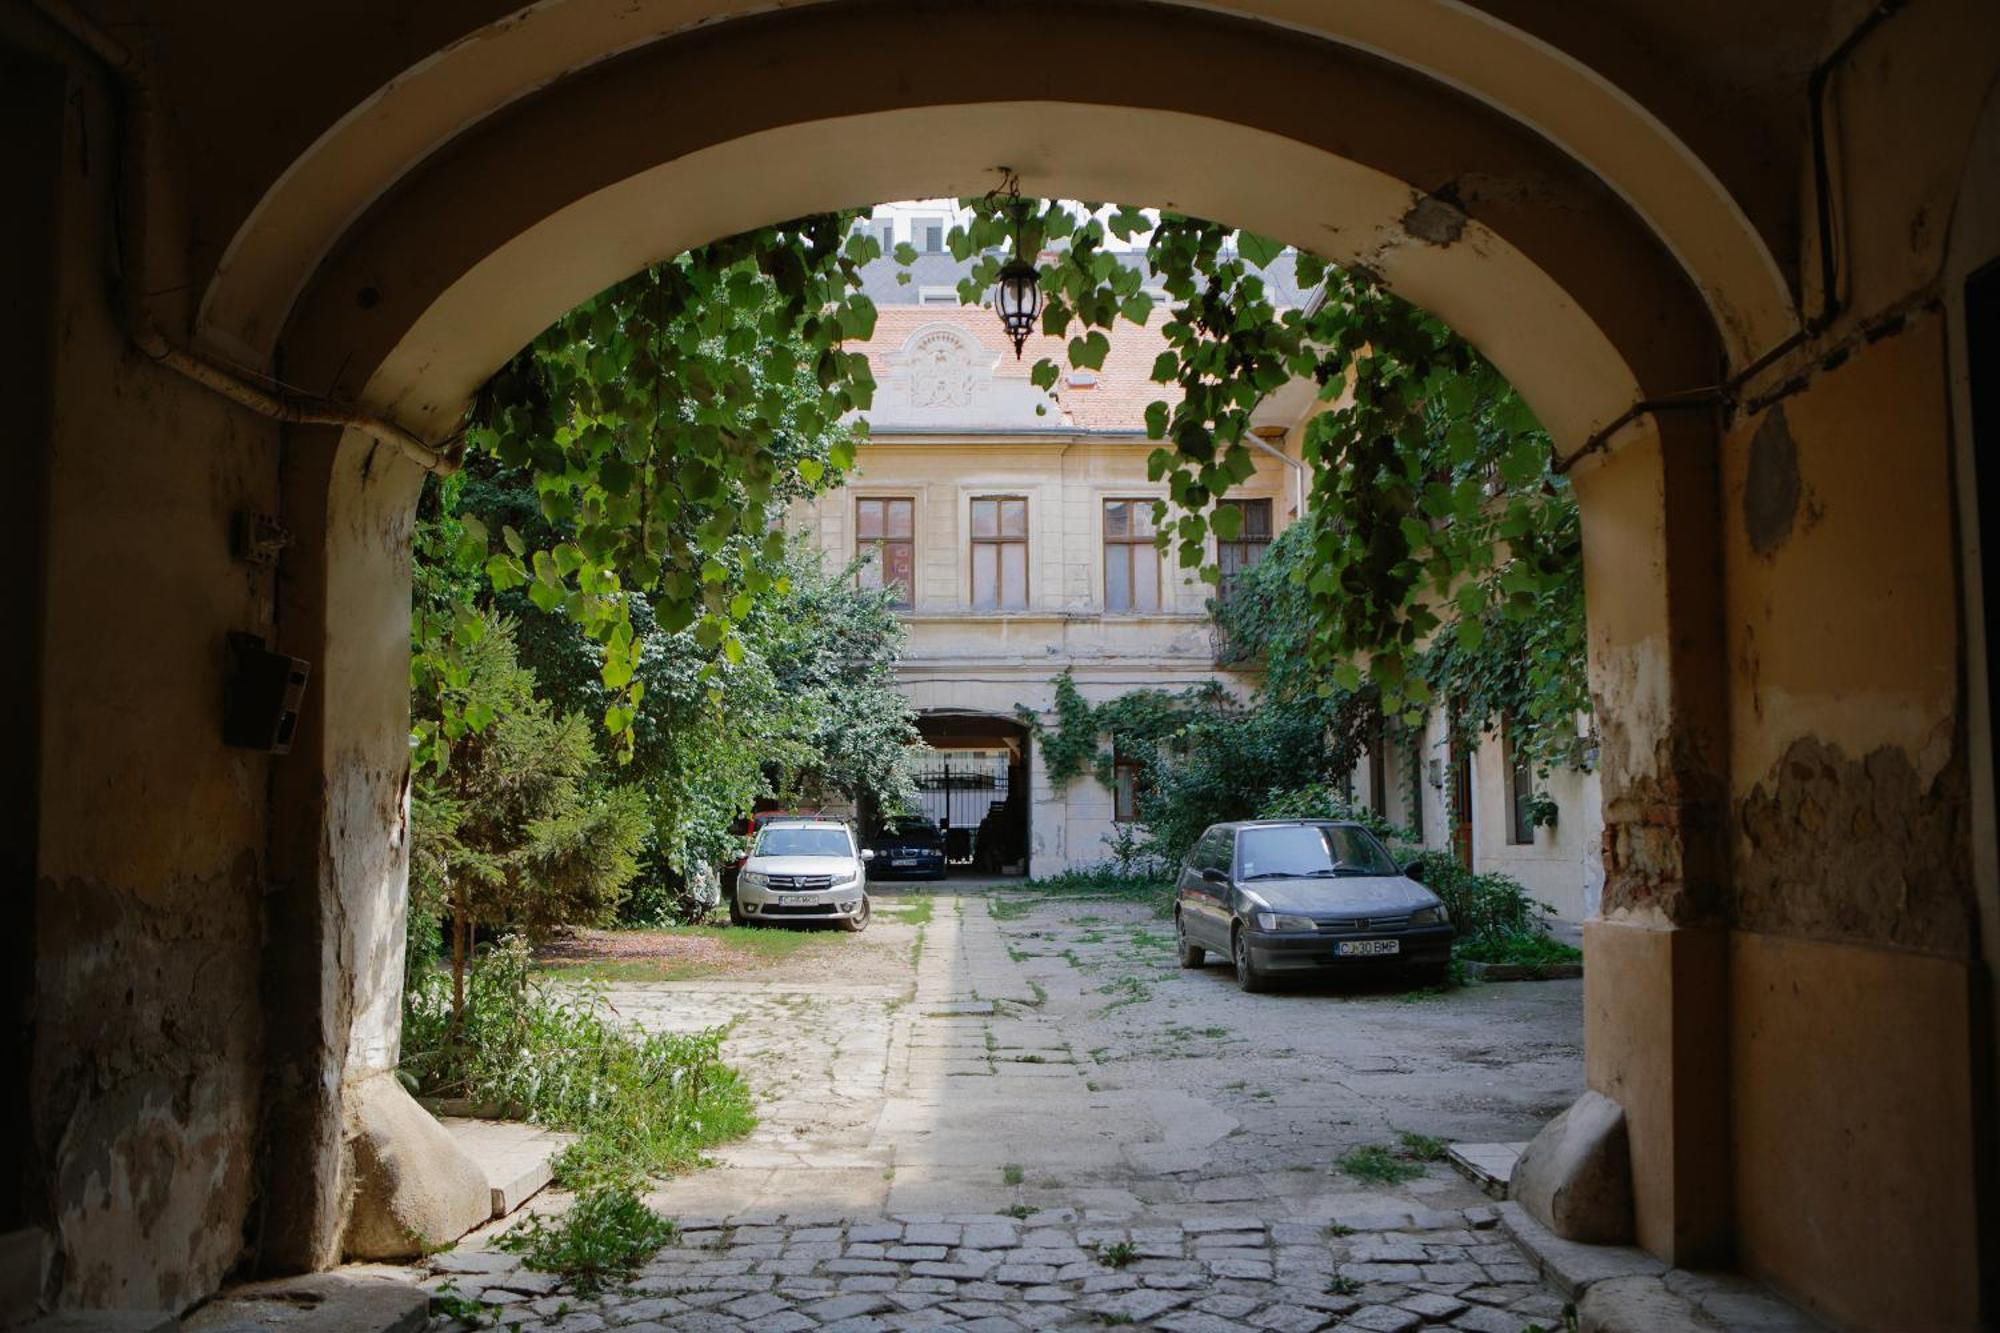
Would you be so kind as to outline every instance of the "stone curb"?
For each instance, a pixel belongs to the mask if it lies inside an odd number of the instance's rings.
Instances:
[[[1583,963],[1519,964],[1506,964],[1466,961],[1462,963],[1468,979],[1483,982],[1494,982],[1575,979],[1583,975]]]

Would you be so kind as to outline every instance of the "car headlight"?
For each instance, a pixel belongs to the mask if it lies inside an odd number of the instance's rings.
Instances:
[[[766,887],[768,882],[768,876],[760,872],[746,871],[739,872],[738,882],[740,886],[761,889]]]
[[[1414,926],[1423,926],[1449,923],[1448,911],[1442,905],[1434,907],[1420,908],[1410,915],[1410,924]]]
[[[858,869],[850,872],[843,878],[836,879],[830,887],[837,890],[852,888],[859,884],[862,878],[862,873]]]
[[[1317,924],[1309,917],[1262,911],[1255,913],[1255,920],[1260,930],[1267,932],[1308,932],[1317,930]]]

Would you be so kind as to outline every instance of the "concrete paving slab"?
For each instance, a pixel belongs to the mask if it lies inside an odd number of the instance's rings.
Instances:
[[[439,1117],[440,1124],[486,1177],[492,1193],[493,1218],[506,1217],[553,1180],[553,1159],[578,1136],[516,1121],[463,1117]]]
[[[1448,1146],[1447,1158],[1453,1167],[1493,1199],[1505,1199],[1514,1166],[1528,1141],[1504,1143],[1453,1143]]]

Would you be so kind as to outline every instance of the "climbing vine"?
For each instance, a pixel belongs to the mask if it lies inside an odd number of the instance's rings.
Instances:
[[[556,541],[533,548],[513,526],[491,533],[476,519],[464,519],[452,552],[477,566],[496,590],[523,588],[539,609],[564,612],[601,646],[603,683],[612,693],[603,722],[630,755],[632,724],[644,695],[632,599],[643,598],[665,633],[689,632],[711,678],[745,660],[739,625],[777,587],[785,537],[772,521],[789,501],[836,484],[854,460],[855,438],[866,428],[846,418],[870,404],[874,385],[865,357],[842,344],[872,334],[876,310],[860,288],[860,266],[881,254],[879,241],[852,227],[852,214],[825,214],[768,227],[701,247],[623,281],[564,316],[485,385],[472,410],[467,446],[529,473]],[[450,688],[461,647],[453,625],[432,619],[417,624],[415,682],[438,693],[441,738],[476,722],[451,711]]]
[[[1280,309],[1264,273],[1283,251],[1276,241],[1184,215],[1043,201],[973,198],[947,245],[971,266],[960,299],[982,301],[1015,239],[1042,259],[1043,331],[1061,338],[1071,368],[1102,369],[1117,321],[1158,323],[1165,341],[1151,378],[1178,391],[1148,406],[1149,473],[1171,496],[1156,508],[1161,548],[1214,584],[1208,539],[1237,537],[1241,511],[1218,502],[1255,471],[1251,415],[1283,383],[1316,384],[1320,408],[1303,426],[1301,453],[1313,480],[1291,573],[1309,632],[1288,659],[1322,694],[1367,695],[1391,718],[1414,718],[1444,690],[1470,708],[1528,700],[1531,726],[1549,735],[1583,698],[1575,510],[1533,415],[1491,367],[1445,326],[1390,294],[1373,275],[1297,254],[1297,281],[1320,299]],[[475,404],[468,444],[532,472],[543,512],[562,537],[532,550],[520,531],[464,525],[450,542],[498,588],[523,587],[538,607],[563,610],[602,647],[606,727],[628,751],[642,692],[631,599],[644,598],[661,628],[690,633],[710,678],[743,661],[740,624],[773,589],[783,541],[771,522],[789,500],[840,482],[874,389],[865,358],[843,344],[870,336],[876,311],[861,290],[860,267],[881,253],[878,240],[831,213],[765,228],[700,248],[624,281],[565,317],[493,378]],[[479,720],[453,713],[454,663],[473,627],[449,612],[418,617],[416,681],[440,702],[433,750]],[[1148,232],[1143,267],[1106,247]],[[1049,359],[1032,367],[1033,383],[1052,390],[1061,370]],[[1163,315],[1148,290],[1148,272],[1167,296]]]
[[[1179,392],[1147,407],[1151,478],[1167,482],[1172,502],[1155,507],[1160,546],[1212,584],[1218,580],[1206,542],[1237,537],[1241,510],[1218,502],[1256,470],[1248,436],[1254,410],[1283,383],[1315,383],[1320,405],[1302,427],[1301,452],[1313,478],[1308,506],[1287,535],[1293,558],[1283,562],[1285,634],[1262,636],[1280,697],[1366,692],[1389,718],[1409,725],[1440,697],[1462,725],[1489,725],[1510,715],[1545,763],[1578,755],[1575,718],[1586,709],[1578,519],[1567,481],[1553,470],[1551,441],[1503,377],[1448,327],[1387,291],[1373,275],[1296,254],[1296,281],[1319,297],[1281,310],[1263,273],[1284,253],[1277,241],[1180,214],[988,197],[962,200],[970,218],[947,238],[953,255],[974,261],[959,297],[977,301],[990,286],[1018,231],[1022,252],[1042,251],[1043,333],[1067,338],[1064,356],[1072,368],[1101,369],[1116,322],[1148,323],[1155,313],[1142,270],[1105,248],[1149,230],[1144,261],[1169,298],[1152,379]],[[1045,358],[1030,373],[1037,386],[1054,387],[1060,367]]]
[[[1019,706],[1016,713],[1034,736],[1048,778],[1060,787],[1088,773],[1107,786],[1113,781],[1115,761],[1121,756],[1147,764],[1200,716],[1230,711],[1237,706],[1220,684],[1209,681],[1182,691],[1138,690],[1094,706],[1084,699],[1068,669],[1054,679],[1054,725],[1047,724],[1035,710]]]

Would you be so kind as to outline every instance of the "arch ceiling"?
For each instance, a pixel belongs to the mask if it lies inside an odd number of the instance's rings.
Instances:
[[[1136,54],[1160,19],[1134,9],[1193,9],[1248,18],[1297,40],[1302,35],[1376,57],[1479,102],[1545,139],[1608,185],[1675,257],[1703,296],[1732,363],[1742,364],[1789,333],[1796,316],[1787,286],[1763,239],[1714,172],[1651,111],[1605,76],[1539,37],[1456,0],[1338,0],[1211,0],[1195,7],[1176,0],[1138,0],[1103,10],[1116,16],[1108,47],[1094,48],[1068,35],[1063,50],[1116,52],[1116,62],[1079,59],[1073,67],[1079,84],[1098,81],[1108,63],[1146,65]],[[283,171],[233,234],[201,303],[200,338],[245,361],[267,362],[294,299],[349,224],[442,145],[534,95],[614,57],[773,8],[767,0],[548,0],[493,17],[412,63],[347,110]],[[969,45],[935,42],[924,59],[975,78],[1009,37],[1050,32],[1025,6],[988,8],[984,38]],[[1257,79],[1258,72],[1205,69],[1199,77],[1227,82]],[[848,0],[808,0],[818,6],[866,13],[875,7]],[[822,70],[828,83],[855,77],[844,59]],[[1315,105],[1329,119],[1344,112],[1337,100]],[[943,17],[934,9],[915,17],[926,24]],[[1074,16],[1063,16],[1054,30],[1068,32]]]
[[[640,267],[722,234],[819,209],[988,189],[1005,162],[1033,193],[1167,206],[1255,229],[1344,263],[1364,265],[1465,333],[1523,390],[1557,439],[1573,446],[1641,396],[1683,390],[1715,378],[1728,329],[1676,253],[1618,191],[1543,135],[1434,80],[1344,45],[1180,6],[1155,5],[1144,29],[1132,28],[1132,8],[1023,0],[1000,9],[909,3],[815,5],[651,42],[494,110],[410,169],[357,218],[350,213],[330,251],[317,231],[277,225],[280,190],[266,200],[265,226],[295,243],[253,299],[245,256],[286,248],[241,236],[206,305],[210,316],[257,310],[217,340],[267,337],[290,306],[286,375],[441,432],[491,370],[562,311]],[[1079,51],[1118,50],[1116,62],[1019,68],[937,54],[991,49],[996,14],[1033,32],[1060,28]],[[314,246],[325,252],[296,306],[294,268]]]

